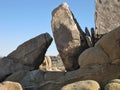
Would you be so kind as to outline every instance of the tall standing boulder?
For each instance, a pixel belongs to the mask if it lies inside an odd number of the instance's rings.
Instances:
[[[120,0],[95,0],[96,2],[96,10],[95,17],[96,29],[96,33],[99,35],[104,34],[110,32],[110,31],[115,29],[116,27],[120,26]]]
[[[30,41],[27,41],[19,46],[18,48],[7,56],[7,58],[13,59],[14,61],[15,62],[23,64],[31,67],[35,67],[35,69],[39,68],[39,65],[43,62],[45,54],[48,48],[52,41],[52,37],[47,33],[43,33],[45,34],[42,34],[34,38],[29,40]]]
[[[79,68],[79,65],[77,60],[80,53],[81,51],[82,53],[83,49],[80,49],[82,39],[81,41],[81,38],[83,33],[84,32],[80,31],[80,27],[79,27],[77,22],[69,8],[67,4],[65,3],[64,3],[58,7],[57,8],[53,10],[52,15],[52,29],[55,40],[56,45],[62,59],[66,69],[68,71],[74,70]]]

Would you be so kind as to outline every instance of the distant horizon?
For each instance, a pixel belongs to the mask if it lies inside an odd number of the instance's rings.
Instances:
[[[1,1],[0,2],[0,12],[1,10],[0,19],[0,32],[1,30],[0,37],[0,57],[2,57],[6,56],[16,49],[17,47],[28,40],[37,36],[43,33],[48,33],[53,37],[51,26],[52,15],[51,14],[54,9],[64,2],[66,2],[69,6],[71,11],[72,11],[80,26],[84,31],[85,27],[88,27],[88,29],[95,27],[94,17],[95,9],[95,1],[93,0],[76,1],[66,0],[55,1],[41,0],[20,0],[21,1],[15,0],[3,0]],[[46,55],[54,56],[58,55],[58,52],[54,40],[48,49]]]

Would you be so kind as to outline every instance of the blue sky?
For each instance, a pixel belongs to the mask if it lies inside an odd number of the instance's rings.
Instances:
[[[26,41],[40,34],[47,32],[53,37],[52,31],[51,28],[51,21],[52,17],[51,13],[53,10],[55,8],[64,2],[67,2],[70,8],[74,15],[83,30],[86,26],[87,27],[90,29],[92,27],[94,27],[94,13],[95,9],[94,0],[0,0],[0,56],[5,56],[7,55],[14,50],[21,44]],[[47,55],[57,55],[58,53],[55,46],[54,41],[51,46],[49,48],[47,52]]]

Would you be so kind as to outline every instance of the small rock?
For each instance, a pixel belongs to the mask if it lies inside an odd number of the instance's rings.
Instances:
[[[79,56],[78,60],[79,64],[81,67],[82,68],[86,66],[90,66],[99,65],[111,62],[109,60],[109,58],[104,52],[101,48],[97,47],[93,47],[91,48],[90,48],[86,50]]]
[[[116,79],[112,80],[105,86],[105,90],[120,90],[120,79]]]
[[[65,85],[61,90],[100,90],[100,86],[99,85],[96,81],[90,80],[84,80],[86,81],[82,81],[74,82],[75,83]]]
[[[0,83],[0,90],[24,90],[22,86],[17,82],[6,81],[2,83]]]

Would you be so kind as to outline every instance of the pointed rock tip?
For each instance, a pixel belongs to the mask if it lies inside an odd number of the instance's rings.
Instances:
[[[61,4],[56,8],[52,11],[52,16],[54,16],[54,15],[58,9],[62,7],[65,8],[69,8],[68,4],[65,2],[64,2]]]
[[[65,2],[64,1],[61,5],[64,7],[69,7],[67,3]]]

